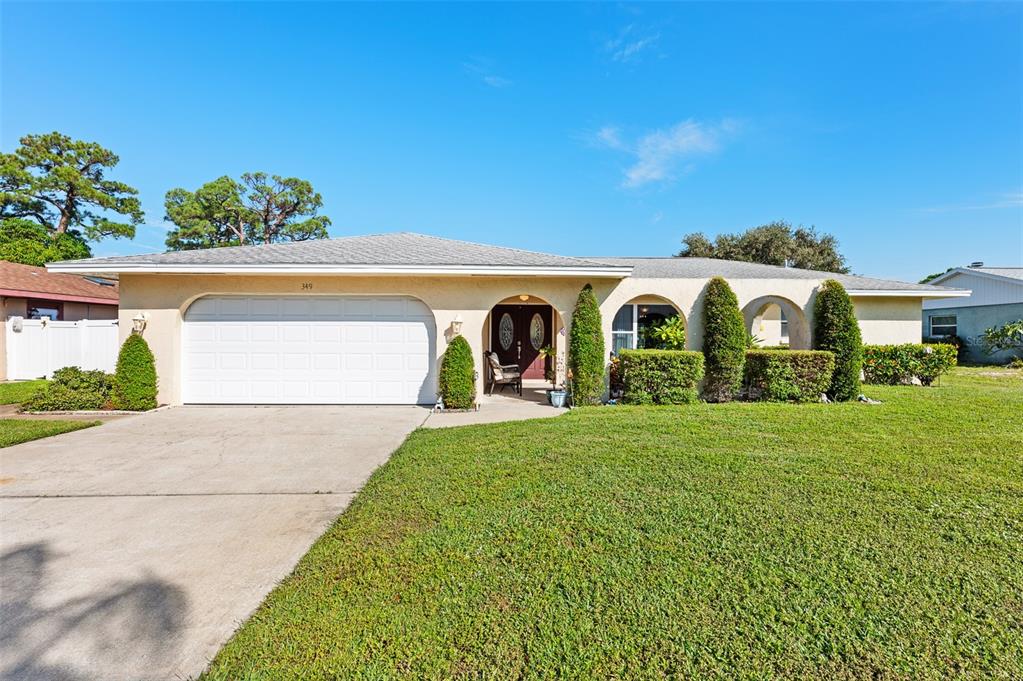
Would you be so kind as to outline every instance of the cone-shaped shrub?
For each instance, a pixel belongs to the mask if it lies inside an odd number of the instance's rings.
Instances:
[[[141,335],[133,332],[123,344],[118,357],[114,379],[113,406],[117,409],[136,411],[142,411],[155,408],[157,404],[157,377],[153,355],[147,343]]]
[[[739,308],[736,296],[726,281],[720,277],[714,277],[708,282],[705,292],[703,311],[705,367],[704,398],[713,402],[730,401],[740,389],[748,340],[742,313]]]
[[[590,284],[586,284],[580,292],[573,313],[569,337],[568,358],[568,367],[572,374],[572,400],[575,405],[599,404],[604,392],[605,347],[599,306]]]
[[[862,343],[860,330],[852,302],[842,285],[834,280],[827,280],[822,285],[816,296],[814,311],[814,348],[835,353],[835,368],[827,395],[833,400],[844,401],[856,398],[860,390],[860,377],[863,359]]]
[[[451,340],[446,349],[442,361],[439,378],[439,391],[445,407],[449,409],[470,409],[474,407],[476,394],[474,362],[471,349],[464,336],[458,335]]]

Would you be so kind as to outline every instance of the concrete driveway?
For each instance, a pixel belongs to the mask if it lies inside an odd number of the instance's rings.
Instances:
[[[181,407],[111,422],[101,426],[0,450],[0,679],[120,680],[189,678],[198,674],[220,647],[349,502],[368,477],[428,414],[418,407]]]

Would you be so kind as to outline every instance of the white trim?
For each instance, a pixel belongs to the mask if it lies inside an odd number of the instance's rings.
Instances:
[[[279,275],[314,274],[327,275],[392,275],[396,274],[415,275],[468,276],[547,276],[624,278],[631,275],[632,266],[573,266],[557,267],[454,265],[438,266],[416,265],[346,265],[294,264],[256,265],[161,264],[145,263],[112,264],[66,263],[58,262],[47,264],[48,271],[79,274],[88,273],[202,274],[246,274]]]
[[[953,276],[961,274],[978,276],[983,278],[987,278],[999,281],[1012,283],[1023,286],[1023,279],[1015,278],[983,271],[975,268],[955,268],[929,281],[928,284],[935,284],[935,282],[943,281]],[[1007,269],[1016,269],[1014,268],[1004,268]]]
[[[858,297],[905,297],[938,298],[968,297],[972,294],[972,290],[962,289],[956,289],[943,291],[939,290],[935,291],[921,290],[906,290],[892,289],[888,290],[860,289],[847,289],[848,296]]]

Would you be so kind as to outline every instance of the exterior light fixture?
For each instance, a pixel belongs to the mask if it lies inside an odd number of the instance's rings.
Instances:
[[[149,317],[147,313],[143,312],[140,312],[132,318],[132,328],[133,332],[141,335],[145,328]]]
[[[451,327],[453,336],[460,335],[463,323],[462,315],[456,314],[454,318],[451,323]]]
[[[518,296],[520,300],[524,302],[529,300],[530,296],[527,294],[521,294]]]

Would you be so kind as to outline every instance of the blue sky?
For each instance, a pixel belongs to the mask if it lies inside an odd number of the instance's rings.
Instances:
[[[684,233],[736,231],[780,218],[836,234],[855,273],[910,279],[978,259],[994,265],[1023,265],[1023,7],[1017,4],[464,4],[2,3],[0,146],[10,152],[22,134],[55,130],[108,146],[122,157],[112,176],[138,187],[148,219],[134,241],[106,241],[93,249],[101,255],[164,250],[163,194],[172,187],[193,188],[220,175],[259,170],[309,179],[322,194],[335,236],[405,230],[573,255],[671,255]]]

